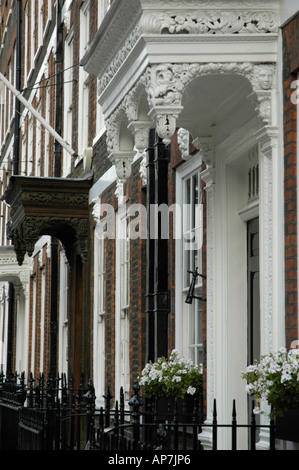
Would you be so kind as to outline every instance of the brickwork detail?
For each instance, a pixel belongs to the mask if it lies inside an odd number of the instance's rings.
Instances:
[[[296,78],[296,73],[299,69],[298,41],[299,15],[296,15],[283,29],[283,62],[284,118],[283,122],[284,130],[284,179],[285,201],[285,218],[284,222],[285,228],[285,302],[286,318],[285,322],[287,347],[290,347],[291,342],[298,339],[298,285],[297,258],[298,254],[297,235],[297,214],[298,210],[297,205],[297,105],[291,101],[291,94],[295,91],[291,87],[292,83]]]

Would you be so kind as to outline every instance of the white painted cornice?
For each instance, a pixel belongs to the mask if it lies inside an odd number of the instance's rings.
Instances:
[[[94,38],[88,50],[82,59],[81,63],[88,72],[97,76],[101,76],[118,55],[118,52],[121,51],[121,58],[125,56],[133,46],[139,34],[133,31],[137,24],[142,12],[139,0],[114,0]]]
[[[110,8],[81,63],[85,70],[99,78],[101,95],[111,83],[113,90],[117,84],[119,94],[122,88],[127,91],[122,79],[128,73],[133,81],[132,69],[142,74],[147,64],[185,61],[192,63],[219,60],[219,57],[229,53],[230,61],[244,61],[243,52],[244,48],[241,44],[245,42],[250,62],[256,53],[260,62],[273,62],[276,51],[275,43],[277,38],[279,26],[279,0],[247,1],[205,1],[185,0],[181,1],[135,0],[114,0]],[[201,44],[200,51],[197,47]],[[211,52],[215,57],[211,57]]]

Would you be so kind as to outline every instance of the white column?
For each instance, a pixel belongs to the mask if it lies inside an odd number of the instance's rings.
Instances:
[[[260,259],[260,265],[261,321],[261,354],[266,354],[271,351],[285,345],[284,306],[284,245],[283,216],[283,162],[279,155],[278,128],[273,126],[266,126],[256,133],[256,137],[259,143],[260,193],[260,244],[261,248]]]
[[[214,340],[215,336],[214,327],[215,305],[215,279],[214,264],[215,242],[215,183],[216,169],[209,167],[201,173],[201,178],[206,184],[205,188],[206,194],[206,266],[207,285],[206,306],[206,349],[207,386],[207,423],[211,423],[213,416],[213,403],[215,396],[215,347]],[[200,437],[201,443],[208,448],[212,442],[212,428],[204,428]]]
[[[283,160],[279,156],[283,154],[279,150],[278,129],[273,126],[266,126],[255,134],[259,144],[260,190],[260,299],[261,323],[261,355],[277,350],[285,345],[284,282],[284,247],[283,206],[284,202],[283,193]],[[261,429],[258,447],[260,449],[269,449],[269,432]],[[262,402],[261,406],[265,407],[265,414],[261,416],[261,423],[268,424],[268,417],[269,407]]]

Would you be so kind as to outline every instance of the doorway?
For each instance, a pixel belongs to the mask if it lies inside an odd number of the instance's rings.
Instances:
[[[255,360],[259,361],[260,357],[260,287],[259,264],[259,218],[257,217],[248,222],[247,226],[248,254],[247,264],[248,268],[248,277],[247,275],[248,283],[248,363],[252,364]]]
[[[259,261],[259,216],[247,222],[247,243],[248,255],[247,259],[248,273],[247,279],[248,285],[248,310],[247,314],[248,330],[248,364],[252,364],[260,359],[260,284]],[[254,397],[248,396],[248,422],[250,422],[254,404]],[[259,416],[256,416],[256,423],[259,424]],[[258,429],[257,431],[256,439],[258,439],[259,431]]]

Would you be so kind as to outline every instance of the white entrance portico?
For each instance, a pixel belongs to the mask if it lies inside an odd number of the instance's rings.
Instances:
[[[264,353],[283,344],[283,230],[282,226],[283,204],[283,163],[280,158],[280,131],[281,125],[279,112],[280,80],[278,41],[279,36],[278,1],[199,1],[115,0],[82,62],[86,71],[97,76],[99,80],[99,100],[106,123],[108,152],[120,183],[126,180],[130,174],[130,167],[138,149],[141,154],[147,147],[149,127],[154,127],[167,146],[177,128],[188,129],[207,169],[200,176],[205,183],[207,230],[207,327],[206,350],[207,382],[207,421],[211,421],[213,401],[216,397],[219,422],[228,423],[231,419],[232,399],[237,400],[239,422],[247,420],[247,399],[241,375],[247,364],[247,221],[255,217],[259,218],[260,323],[260,351]],[[248,174],[253,154],[259,169],[259,198],[254,201],[248,199]],[[178,332],[184,319],[183,305],[176,303],[176,327]],[[220,435],[219,445],[225,449],[229,446],[227,434]],[[177,343],[180,348],[180,338],[176,335]]]
[[[29,258],[26,257],[22,266],[18,264],[13,246],[2,246],[0,249],[0,283],[6,285],[5,291],[6,295],[2,299],[1,305],[2,313],[1,311],[0,327],[2,334],[1,341],[3,337],[3,345],[1,342],[1,352],[0,363],[3,368],[3,372],[6,373],[7,360],[8,334],[8,308],[9,296],[8,282],[13,285],[14,295],[13,301],[15,309],[14,326],[14,330],[17,336],[15,356],[15,363],[19,370],[26,373],[28,368],[27,344],[29,327],[29,263]]]

